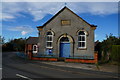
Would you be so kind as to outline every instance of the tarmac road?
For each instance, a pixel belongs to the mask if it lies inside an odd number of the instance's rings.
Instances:
[[[5,52],[7,53],[2,53],[3,57],[2,64],[2,76],[3,80],[6,79],[13,78],[17,79],[18,78],[22,79],[33,80],[43,78],[51,79],[56,78],[73,78],[71,79],[76,78],[93,78],[97,80],[96,78],[110,78],[112,80],[118,80],[117,77],[118,79],[118,74],[114,74],[105,72],[94,71],[79,69],[73,68],[63,67],[57,66],[41,63],[37,61],[28,60],[26,59],[20,58],[16,56],[15,52]]]

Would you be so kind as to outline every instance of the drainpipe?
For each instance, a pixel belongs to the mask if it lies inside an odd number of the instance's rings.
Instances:
[[[74,41],[73,43],[73,59],[74,57]]]

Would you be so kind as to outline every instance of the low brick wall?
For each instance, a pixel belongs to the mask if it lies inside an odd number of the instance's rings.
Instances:
[[[33,57],[30,59],[34,60],[38,60],[45,61],[57,61],[59,59],[55,58],[47,58],[37,57]]]
[[[94,59],[73,59],[75,58],[71,59],[69,58],[65,59],[65,62],[72,62],[85,63],[97,63],[98,61],[98,56],[97,52],[95,52],[94,57]]]
[[[94,54],[94,59],[79,59],[75,58],[77,59],[73,58],[67,58],[66,57],[65,62],[72,62],[85,63],[97,63],[98,61],[98,53],[96,51]],[[33,55],[29,55],[29,59],[34,60],[48,61],[58,61],[58,58],[46,57],[30,57]]]

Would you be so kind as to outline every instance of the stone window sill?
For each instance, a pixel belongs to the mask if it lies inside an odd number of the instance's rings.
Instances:
[[[87,50],[87,48],[77,48],[77,50]]]

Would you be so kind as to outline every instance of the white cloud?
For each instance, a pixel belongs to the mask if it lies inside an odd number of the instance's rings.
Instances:
[[[27,9],[30,14],[34,16],[34,19],[33,20],[35,21],[43,19],[47,14],[49,14],[53,15],[61,9],[61,7],[65,4],[61,3],[48,3],[42,2],[44,3],[27,3],[28,7],[28,9]]]
[[[9,2],[11,3],[7,2],[8,3],[4,2],[2,8],[2,13],[3,13],[1,18],[4,20],[9,20],[14,19],[20,16],[21,16],[20,12],[27,13],[33,16],[33,20],[36,21],[43,19],[47,14],[51,14],[52,15],[56,14],[56,12],[57,12],[62,8],[64,7],[64,3],[62,2],[55,2],[57,3],[51,2],[26,2],[27,3],[23,2],[21,3]],[[93,15],[107,15],[117,13],[118,9],[117,11],[118,7],[118,3],[110,3],[106,2],[105,4],[105,2],[103,3],[97,2],[99,3],[92,2],[88,3],[76,2],[69,3],[68,1],[67,6],[76,13],[78,14],[83,13],[89,13]]]
[[[6,21],[14,19],[16,17],[14,15],[7,13],[3,13],[1,17],[4,21]]]
[[[1,7],[2,13],[1,12],[0,14],[2,14],[2,17],[1,16],[0,18],[3,18],[1,19],[5,21],[6,21],[14,19],[21,15],[22,14],[18,13],[24,11],[24,8],[22,8],[22,4],[17,3],[13,2],[14,3],[11,2],[7,2],[9,3],[2,3],[2,9]]]
[[[36,30],[29,26],[18,26],[16,27],[9,27],[8,30],[12,31],[16,31],[21,32],[21,35],[26,35],[27,34],[35,31]]]
[[[29,32],[24,31],[21,32],[22,35],[25,35]]]
[[[118,2],[120,0],[3,0],[3,2]]]
[[[97,34],[95,34],[95,40],[97,38]]]
[[[80,2],[82,3],[68,3],[68,6],[73,10],[75,10],[73,11],[79,14],[80,13],[89,13],[93,15],[106,15],[113,14],[118,12],[118,3],[104,2],[105,3],[101,2],[96,2],[98,3],[94,2],[85,2],[87,3],[83,2],[84,3]]]

